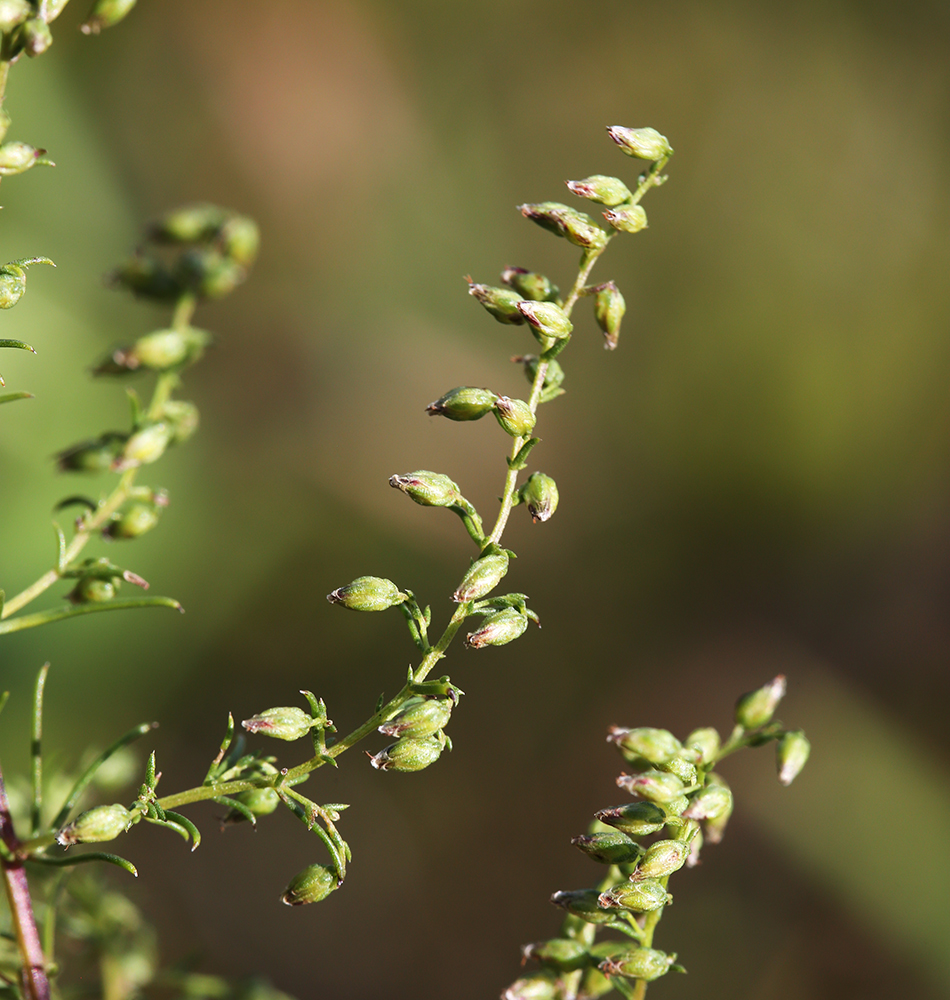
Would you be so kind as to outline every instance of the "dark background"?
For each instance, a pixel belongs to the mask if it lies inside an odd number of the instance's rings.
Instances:
[[[195,856],[162,831],[137,828],[119,848],[142,869],[135,899],[162,925],[165,957],[200,951],[210,972],[264,972],[296,996],[493,998],[518,973],[519,945],[557,932],[550,892],[590,885],[600,872],[568,845],[596,809],[624,800],[612,783],[621,763],[602,739],[609,724],[729,728],[734,697],[783,671],[790,680],[781,718],[811,735],[814,760],[789,790],[776,784],[770,748],[728,762],[738,807],[724,843],[670,883],[676,899],[655,939],[691,970],[651,987],[657,998],[934,998],[950,994],[947,740],[950,465],[948,461],[948,9],[940,3],[569,2],[202,2],[143,0],[121,26],[90,40],[74,31],[85,10],[66,8],[48,55],[10,74],[11,137],[47,147],[58,166],[4,182],[0,259],[47,253],[60,267],[31,270],[27,298],[3,320],[4,335],[32,341],[37,357],[3,352],[7,386],[37,393],[0,413],[2,585],[13,594],[45,570],[54,555],[48,512],[64,494],[100,486],[53,475],[49,454],[127,419],[122,387],[88,378],[88,366],[112,345],[164,325],[167,315],[103,288],[100,277],[134,245],[141,222],[182,201],[212,199],[255,215],[264,230],[261,259],[249,284],[196,317],[217,342],[185,384],[204,416],[200,436],[141,477],[172,492],[160,529],[112,555],[188,608],[98,616],[6,638],[1,680],[13,691],[0,743],[7,769],[25,766],[29,689],[36,667],[50,659],[47,735],[63,768],[143,718],[162,722],[154,738],[166,792],[200,782],[230,710],[240,719],[314,689],[344,732],[365,719],[382,689],[394,693],[414,652],[398,614],[353,616],[323,600],[327,591],[368,572],[412,588],[443,623],[472,544],[449,513],[416,507],[385,484],[391,474],[425,467],[449,473],[487,516],[501,487],[506,440],[491,420],[465,426],[427,419],[422,407],[454,384],[473,384],[520,396],[526,385],[506,358],[533,347],[524,329],[496,325],[465,293],[463,274],[491,283],[506,263],[541,269],[568,287],[577,254],[514,212],[520,201],[568,200],[563,178],[638,170],[604,135],[605,124],[654,125],[676,148],[667,186],[648,195],[649,230],[614,242],[595,275],[616,279],[629,304],[619,349],[608,355],[583,302],[565,361],[568,394],[543,410],[533,464],[557,478],[563,505],[552,522],[534,527],[516,510],[506,541],[520,554],[506,582],[530,595],[545,627],[502,649],[452,651],[444,667],[467,693],[449,728],[456,750],[421,775],[376,774],[357,750],[306,787],[317,800],[352,802],[341,825],[355,852],[346,886],[321,906],[290,910],[277,902],[286,880],[323,851],[288,814],[217,837],[216,807],[194,809],[207,839]],[[282,764],[305,753],[281,744]]]

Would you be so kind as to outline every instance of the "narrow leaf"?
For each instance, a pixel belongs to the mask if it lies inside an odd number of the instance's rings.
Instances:
[[[8,619],[0,623],[0,634],[36,627],[72,617],[106,611],[114,611],[150,607],[168,607],[184,613],[184,609],[178,601],[167,597],[142,597],[138,598],[114,600],[100,603],[93,603],[49,610]]]
[[[44,689],[50,665],[48,661],[38,672],[34,689],[32,726],[31,731],[31,760],[32,790],[31,821],[32,837],[38,836],[40,831],[40,818],[42,803],[42,722]]]
[[[36,353],[34,348],[28,344],[22,341],[9,339],[0,339],[0,348],[16,348],[29,351],[35,354]]]
[[[20,399],[35,398],[32,393],[24,391],[17,391],[4,394],[0,394],[0,404],[15,401]],[[4,384],[2,380],[0,380],[0,385]]]
[[[201,841],[201,836],[197,827],[186,817],[176,812],[166,810],[165,813],[166,818],[170,818],[172,822],[177,823],[187,831],[193,841],[192,852],[198,847]]]
[[[80,854],[76,853],[59,858],[52,858],[38,855],[28,858],[30,862],[59,867],[70,866],[88,862],[99,861],[112,864],[122,868],[137,878],[138,874],[136,867],[129,861],[117,855],[104,852],[89,852]]]

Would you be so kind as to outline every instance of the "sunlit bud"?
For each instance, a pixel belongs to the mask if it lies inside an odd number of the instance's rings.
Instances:
[[[195,248],[183,253],[179,259],[175,274],[178,281],[201,297],[215,299],[223,297],[231,292],[246,279],[247,271],[235,261],[216,250],[207,248]]]
[[[242,722],[242,726],[250,733],[259,734],[287,741],[293,741],[301,738],[309,733],[315,720],[306,712],[296,706],[271,708]]]
[[[551,902],[589,923],[612,923],[617,916],[602,908],[599,904],[599,894],[597,889],[586,889],[582,890],[555,892],[550,898]]]
[[[551,975],[541,972],[520,978],[510,985],[501,995],[501,1000],[554,1000],[560,995],[558,979]]]
[[[260,239],[260,231],[256,223],[248,217],[241,215],[235,215],[230,218],[221,229],[218,238],[222,250],[224,254],[243,267],[249,267],[255,260],[259,249]]]
[[[555,938],[547,941],[523,946],[522,953],[525,959],[535,959],[562,972],[569,972],[586,966],[590,963],[586,946],[580,941],[570,938]]]
[[[776,745],[779,780],[784,785],[789,785],[801,771],[808,759],[810,751],[810,743],[802,731],[787,731],[779,740]]]
[[[52,34],[46,22],[39,18],[31,18],[24,23],[20,30],[19,39],[28,57],[34,57],[43,53],[49,48],[53,41]]]
[[[519,304],[518,309],[527,320],[534,330],[543,336],[553,339],[561,339],[570,335],[574,326],[561,307],[554,303],[548,302],[536,302],[525,300]]]
[[[159,260],[143,254],[135,254],[112,272],[107,278],[111,284],[130,290],[134,295],[158,301],[168,301],[178,298],[183,291],[182,287]]]
[[[690,797],[690,803],[688,807],[683,813],[684,817],[694,820],[704,820],[717,819],[731,812],[733,804],[733,796],[728,786],[720,780],[709,783]]]
[[[379,727],[378,731],[382,734],[398,738],[407,737],[416,739],[434,735],[449,722],[453,706],[452,700],[448,698],[430,698],[419,697],[409,699],[395,717]]]
[[[545,402],[565,392],[560,387],[564,380],[565,374],[558,361],[555,359],[548,362],[542,390],[541,400]],[[537,373],[540,360],[539,356],[533,355],[516,356],[511,359],[513,362],[522,364],[527,381],[533,385]]]
[[[26,143],[20,142],[8,142],[0,146],[0,176],[5,176],[19,174],[34,166],[45,154],[46,150],[36,148]]]
[[[105,536],[114,539],[129,539],[138,537],[155,527],[158,523],[160,508],[152,504],[142,503],[133,503],[127,508],[115,519],[109,522],[103,532]]]
[[[453,600],[459,603],[467,601],[477,600],[485,596],[497,586],[508,570],[509,556],[505,550],[499,549],[474,561],[453,595]]]
[[[663,878],[680,869],[686,862],[690,852],[690,845],[680,840],[661,840],[650,845],[638,866],[636,874],[632,877],[638,879],[642,877]]]
[[[631,206],[620,206],[603,213],[604,217],[614,229],[628,233],[636,233],[647,227],[647,218],[644,208],[638,204]]]
[[[115,596],[119,585],[117,580],[98,579],[93,577],[81,577],[72,591],[67,595],[67,599],[74,604],[100,603],[112,600]]]
[[[584,852],[587,856],[600,863],[617,865],[635,863],[644,853],[644,849],[629,837],[618,830],[601,832],[572,838],[571,843]]]
[[[26,0],[0,0],[0,32],[5,34],[9,33],[33,14],[33,6]]]
[[[735,719],[737,724],[748,730],[758,729],[766,724],[771,720],[775,710],[786,691],[786,681],[784,675],[778,675],[771,682],[756,690],[743,695],[737,702],[735,710]]]
[[[521,636],[527,628],[528,617],[514,608],[506,608],[486,617],[478,628],[466,636],[465,645],[470,648],[478,649],[488,645],[498,646],[506,644]]]
[[[611,888],[600,894],[598,902],[602,908],[621,908],[639,912],[647,912],[660,908],[672,901],[672,897],[658,880],[645,879],[637,882],[625,882]]]
[[[56,461],[60,471],[99,472],[108,470],[121,452],[127,439],[126,435],[116,432],[109,432],[95,440],[78,444],[64,450],[56,455]]]
[[[526,299],[537,301],[556,301],[559,295],[559,288],[544,275],[536,272],[531,272],[524,268],[510,266],[505,268],[501,275],[501,280]]]
[[[530,219],[549,231],[565,238],[573,244],[586,249],[601,249],[606,245],[607,235],[589,216],[560,203],[552,202],[535,204],[525,204],[518,207],[523,216]]]
[[[652,981],[666,974],[676,959],[676,955],[649,948],[639,948],[604,961],[599,968],[607,975],[621,975],[638,980]]]
[[[683,756],[677,756],[663,764],[658,765],[659,769],[676,775],[685,786],[691,786],[697,783],[698,775],[698,771],[696,765],[690,760]]]
[[[96,374],[104,375],[121,374],[141,368],[159,371],[174,369],[198,359],[211,337],[206,332],[191,327],[182,329],[165,329],[153,332],[139,339],[130,347],[116,349],[94,370]]]
[[[96,0],[86,20],[80,27],[82,32],[86,34],[97,34],[103,29],[111,27],[120,22],[134,7],[136,0]]]
[[[505,396],[496,397],[493,409],[496,419],[504,431],[513,437],[523,437],[529,435],[536,422],[536,417],[527,402]]]
[[[594,306],[595,318],[605,337],[605,347],[610,350],[616,349],[622,320],[626,310],[625,300],[613,280],[602,285],[594,297]]]
[[[699,752],[701,765],[708,766],[715,760],[720,748],[720,736],[716,729],[708,727],[694,730],[685,738],[684,747]]]
[[[404,737],[370,758],[370,762],[374,768],[385,771],[390,770],[401,772],[414,772],[424,769],[437,760],[443,750],[443,742],[435,736],[420,738]]]
[[[668,816],[681,816],[689,804],[689,798],[684,795],[663,803],[663,806],[667,812]]]
[[[491,411],[498,397],[487,389],[468,387],[456,387],[428,405],[425,411],[431,415],[441,415],[455,421],[466,421],[479,419]]]
[[[177,400],[168,400],[163,404],[161,412],[161,420],[170,427],[172,435],[170,444],[180,444],[192,437],[199,425],[199,412],[195,404],[187,401]]]
[[[602,175],[593,175],[582,180],[565,182],[572,193],[580,197],[611,207],[616,206],[632,198],[632,194],[624,183],[619,178]]]
[[[229,797],[239,802],[256,817],[268,815],[274,812],[280,803],[280,797],[274,788],[270,787],[256,788],[236,793]],[[224,822],[229,824],[243,821],[248,818],[236,809],[231,809],[224,818]]]
[[[651,770],[640,774],[630,775],[621,775],[617,780],[618,786],[649,801],[663,803],[674,800],[682,794],[684,786],[681,780],[673,773],[656,770]]]
[[[157,243],[186,244],[213,240],[228,220],[228,212],[218,206],[208,203],[196,203],[171,210],[148,227],[148,237]]]
[[[517,307],[519,302],[523,301],[522,296],[516,291],[510,288],[501,288],[469,282],[469,294],[475,297],[495,319],[504,324],[519,325],[523,323],[524,319]]]
[[[327,595],[327,599],[330,603],[341,604],[350,609],[360,611],[382,611],[408,600],[408,595],[400,591],[391,580],[370,576],[363,576]]]
[[[631,729],[613,726],[606,740],[615,744],[628,761],[633,762],[641,758],[653,764],[663,764],[682,752],[682,744],[667,730],[645,727]]]
[[[672,155],[673,151],[666,138],[652,128],[631,128],[620,126],[611,126],[606,129],[613,140],[625,153],[636,158],[655,161]]]
[[[96,806],[82,813],[74,820],[59,831],[56,840],[62,846],[68,846],[78,843],[104,842],[113,840],[128,829],[132,816],[129,810],[120,804]]]
[[[126,442],[121,454],[114,462],[112,468],[118,472],[145,464],[151,464],[160,458],[171,441],[172,431],[169,425],[160,421],[148,425],[131,435]]]
[[[521,502],[525,503],[534,523],[547,521],[556,511],[559,498],[556,482],[550,477],[540,472],[534,472],[519,490]]]
[[[312,864],[297,874],[290,882],[281,896],[281,902],[294,906],[322,901],[342,883],[335,867],[318,864]]]
[[[457,486],[448,476],[424,470],[420,470],[403,476],[393,475],[389,481],[391,486],[402,491],[418,504],[429,506],[449,506],[459,503],[462,498]]]
[[[594,815],[598,820],[631,836],[645,836],[660,831],[665,825],[668,817],[666,811],[657,804],[647,801],[637,801],[623,806],[610,808],[599,811]]]

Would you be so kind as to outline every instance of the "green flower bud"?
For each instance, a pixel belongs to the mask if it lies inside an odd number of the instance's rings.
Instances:
[[[617,784],[631,793],[652,802],[665,803],[671,801],[682,795],[684,787],[683,783],[675,774],[657,770],[650,770],[640,774],[630,775],[622,775],[617,778]]]
[[[583,975],[580,988],[577,994],[577,1000],[594,1000],[611,992],[614,988],[613,982],[609,979],[597,968],[586,970]]]
[[[238,264],[246,268],[250,267],[256,258],[259,249],[260,237],[259,226],[249,217],[234,214],[222,227],[218,238],[221,248],[225,255]]]
[[[658,770],[667,771],[675,775],[684,785],[689,786],[696,785],[698,778],[698,771],[696,765],[684,757],[681,756],[673,758],[664,764],[658,765]]]
[[[776,745],[779,780],[784,785],[789,785],[801,771],[808,759],[810,752],[810,743],[802,731],[787,731],[779,740]]]
[[[370,762],[374,768],[385,771],[392,770],[399,772],[415,772],[427,767],[438,759],[444,746],[443,741],[433,736],[421,738],[404,737],[370,758]]]
[[[555,359],[548,362],[540,400],[542,402],[547,402],[565,392],[560,387],[564,380],[565,374],[559,362]],[[516,356],[511,359],[513,362],[522,364],[527,381],[533,385],[540,361],[539,356],[533,355]]]
[[[720,735],[714,728],[708,727],[695,730],[687,736],[684,745],[687,749],[695,750],[699,755],[700,763],[707,768],[715,759],[720,749]]]
[[[196,203],[171,210],[149,226],[148,233],[149,238],[157,243],[186,244],[212,241],[229,219],[229,213],[224,209],[209,203]]]
[[[523,946],[522,953],[525,960],[533,958],[545,965],[561,972],[568,972],[583,968],[590,964],[587,948],[582,942],[571,938],[555,938],[547,941]]]
[[[510,985],[501,996],[501,1000],[555,1000],[560,995],[559,988],[559,980],[553,976],[542,972],[520,978]]]
[[[506,288],[500,288],[474,283],[469,279],[469,294],[475,297],[495,319],[504,324],[521,325],[525,320],[516,307],[522,300],[522,296],[516,291]]]
[[[574,195],[608,206],[613,207],[630,200],[633,196],[623,181],[615,177],[600,175],[594,175],[579,181],[567,181],[566,184]]]
[[[100,579],[93,577],[81,577],[67,598],[70,602],[77,605],[92,603],[99,603],[111,600],[115,597],[119,585],[117,580]]]
[[[527,616],[515,608],[506,608],[486,617],[478,628],[466,636],[465,645],[470,648],[478,649],[488,645],[498,646],[506,644],[521,636],[526,630],[528,621]]]
[[[111,284],[127,289],[137,296],[157,301],[170,301],[179,298],[183,291],[182,286],[172,276],[168,270],[158,259],[138,253],[109,274],[108,280]]]
[[[128,539],[135,538],[149,531],[157,525],[159,518],[161,505],[142,503],[133,503],[106,526],[102,533],[107,537],[114,539]]]
[[[75,445],[60,452],[55,456],[59,471],[101,472],[110,469],[122,450],[127,439],[127,435],[116,432],[107,432],[97,439]]]
[[[778,675],[771,682],[756,690],[743,695],[737,702],[735,710],[735,719],[737,724],[748,730],[755,730],[767,724],[771,719],[778,704],[786,692],[786,681],[784,675]]]
[[[637,862],[644,853],[645,849],[619,830],[601,832],[572,838],[571,843],[597,862],[614,865],[629,864]]]
[[[536,424],[536,417],[527,402],[517,399],[512,399],[506,396],[498,396],[495,401],[493,411],[500,427],[513,437],[527,437]]]
[[[238,801],[256,817],[272,814],[280,804],[280,796],[273,787],[262,787],[236,793],[230,797]],[[231,809],[224,818],[224,822],[230,824],[246,821],[247,817],[236,809]]]
[[[342,884],[341,880],[335,867],[318,864],[312,864],[301,871],[291,880],[281,896],[281,902],[293,906],[302,905],[321,901]]]
[[[408,595],[401,592],[393,582],[387,579],[370,576],[364,576],[328,594],[327,599],[330,603],[341,604],[350,609],[360,611],[382,611],[408,600]]]
[[[595,318],[605,337],[605,349],[612,350],[616,348],[619,336],[621,322],[626,310],[625,300],[612,280],[600,286],[594,298],[594,306]]]
[[[728,786],[717,775],[717,780],[712,781],[690,796],[690,804],[682,815],[686,818],[694,820],[714,820],[730,814],[733,807],[733,796]]]
[[[68,0],[46,0],[45,19],[49,24],[60,15],[68,2]]]
[[[22,142],[10,142],[0,145],[0,177],[18,174],[22,173],[34,166],[46,153],[46,149],[39,149]]]
[[[666,877],[684,866],[690,854],[690,845],[684,841],[674,840],[660,840],[650,845],[638,865],[634,878],[638,880],[645,877],[658,878]]]
[[[649,948],[639,948],[604,961],[599,967],[606,975],[620,975],[649,982],[659,978],[667,973],[676,958],[675,954],[670,955],[662,951]]]
[[[631,836],[645,836],[660,831],[666,824],[668,818],[666,810],[654,803],[647,801],[637,801],[626,805],[602,810],[595,814],[596,819]]]
[[[559,288],[544,275],[536,272],[531,272],[524,268],[507,266],[501,274],[501,281],[509,286],[526,299],[530,300],[556,302],[559,296]]]
[[[640,204],[629,206],[620,206],[603,213],[604,217],[615,230],[628,233],[636,233],[648,227],[646,212]]]
[[[314,723],[314,719],[300,708],[291,706],[271,708],[242,722],[243,727],[250,733],[259,733],[263,735],[287,741],[293,741],[308,735]]]
[[[181,329],[165,329],[153,332],[137,340],[131,347],[118,349],[96,370],[96,374],[113,374],[136,370],[140,367],[156,371],[165,371],[182,367],[199,359],[205,346],[210,342],[210,336],[204,331],[189,327]]]
[[[625,759],[632,763],[642,759],[654,764],[665,764],[682,752],[682,745],[669,731],[655,728],[641,727],[632,729],[617,727],[612,727],[606,740],[615,744],[621,752]]]
[[[613,140],[626,154],[636,158],[655,161],[671,156],[673,152],[667,139],[655,130],[651,128],[631,128],[620,126],[611,126],[606,129]]]
[[[542,336],[552,339],[562,339],[568,337],[573,329],[573,325],[561,307],[554,303],[548,302],[536,302],[525,300],[518,306],[520,312],[527,320],[533,329]]]
[[[617,916],[602,908],[599,904],[599,892],[595,889],[586,889],[582,890],[555,892],[550,898],[551,902],[589,923],[612,923]]]
[[[217,250],[208,248],[196,248],[187,251],[180,256],[175,273],[176,280],[200,297],[214,299],[222,298],[231,292],[247,278],[247,272],[243,267]]]
[[[112,468],[116,471],[121,471],[157,461],[163,454],[172,439],[172,428],[164,422],[160,421],[145,426],[128,438],[121,453],[113,463]]]
[[[519,491],[521,502],[525,503],[534,523],[547,521],[555,512],[558,505],[559,495],[555,481],[551,477],[539,472],[534,472],[528,479]]]
[[[611,888],[600,894],[598,904],[605,909],[617,908],[630,910],[636,912],[648,912],[664,906],[672,901],[672,897],[658,880],[645,879],[637,882],[625,882]]]
[[[433,506],[451,506],[457,504],[463,499],[456,484],[447,476],[423,470],[403,475],[393,475],[388,482],[393,487],[399,489],[420,505]]]
[[[26,0],[0,0],[0,33],[8,34],[33,14],[33,6]]]
[[[489,390],[471,387],[456,387],[428,405],[425,411],[431,415],[441,415],[455,421],[466,421],[479,419],[491,411],[498,397]]]
[[[379,733],[398,738],[405,737],[417,739],[434,735],[449,722],[454,702],[449,698],[438,698],[416,697],[409,699],[394,718],[378,727]]]
[[[548,231],[565,238],[573,244],[586,249],[602,249],[606,244],[608,236],[590,217],[563,204],[552,202],[535,204],[524,204],[518,207],[523,216],[530,219]]]
[[[85,22],[79,27],[84,34],[97,34],[103,29],[111,27],[118,23],[127,16],[135,4],[136,0],[96,0]]]
[[[459,603],[477,600],[485,596],[497,586],[508,570],[509,556],[506,550],[498,549],[474,561],[453,595],[453,600]]]
[[[96,806],[82,813],[74,820],[60,830],[56,837],[57,843],[65,847],[79,843],[107,842],[115,839],[130,827],[133,813],[120,804]]]
[[[175,400],[168,400],[163,405],[161,411],[161,420],[169,426],[172,435],[169,443],[175,445],[183,443],[192,437],[199,425],[199,412],[195,404],[187,401]]]
[[[46,22],[39,18],[32,18],[24,23],[20,29],[18,39],[28,57],[34,57],[43,53],[52,45],[53,39],[52,34]]]

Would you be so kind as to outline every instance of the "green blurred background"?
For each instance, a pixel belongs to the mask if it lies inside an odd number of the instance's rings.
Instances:
[[[399,614],[355,616],[326,604],[324,594],[362,573],[390,576],[445,615],[472,544],[449,513],[417,507],[386,485],[388,475],[422,467],[448,472],[485,512],[500,489],[505,441],[492,420],[467,426],[427,419],[423,406],[457,383],[522,395],[525,383],[506,359],[533,346],[524,329],[496,325],[465,293],[463,274],[491,283],[506,263],[531,267],[569,285],[577,254],[514,212],[518,202],[567,198],[564,178],[637,171],[603,133],[605,124],[654,125],[676,147],[668,185],[646,199],[650,230],[615,242],[595,275],[617,280],[629,304],[619,350],[608,355],[582,302],[566,364],[568,394],[543,411],[535,464],[558,479],[563,505],[552,522],[534,527],[516,510],[507,540],[520,555],[507,580],[530,595],[545,627],[502,649],[452,652],[444,667],[467,693],[449,728],[457,749],[421,775],[376,774],[356,752],[307,787],[317,800],[353,802],[342,825],[356,856],[345,888],[322,905],[292,911],[276,901],[287,879],[322,851],[289,815],[215,837],[217,808],[195,809],[208,838],[195,856],[161,831],[137,829],[121,849],[144,871],[134,896],[162,926],[167,959],[199,951],[209,972],[264,972],[299,997],[492,998],[518,974],[519,945],[556,933],[551,891],[590,885],[599,872],[568,844],[596,809],[621,802],[608,724],[728,728],[734,696],[784,672],[790,683],[781,716],[813,737],[813,761],[790,790],[776,785],[770,748],[725,765],[739,802],[726,841],[671,885],[676,899],[656,938],[691,970],[652,987],[658,998],[933,998],[950,995],[950,797],[947,729],[950,568],[948,261],[949,8],[934,2],[586,2],[143,0],[122,26],[89,40],[74,30],[85,9],[66,8],[49,55],[13,69],[9,91],[14,137],[47,147],[58,167],[4,182],[0,259],[47,253],[60,267],[31,271],[27,298],[3,320],[4,335],[31,340],[38,354],[0,358],[9,389],[30,388],[38,398],[2,409],[2,585],[12,594],[40,574],[54,556],[48,511],[65,494],[100,485],[54,475],[50,454],[127,419],[122,387],[88,377],[89,365],[113,345],[163,325],[166,314],[107,291],[100,279],[135,243],[140,223],[174,204],[208,198],[255,215],[264,230],[263,254],[249,284],[197,315],[217,343],[185,385],[204,415],[201,434],[142,478],[169,489],[173,500],[158,531],[111,555],[184,603],[186,616],[151,610],[68,622],[5,639],[1,681],[13,691],[0,743],[7,769],[25,765],[29,685],[39,664],[50,659],[47,737],[63,767],[143,718],[162,721],[154,740],[167,792],[200,781],[231,710],[239,719],[314,689],[343,730],[364,720],[380,691],[395,692],[413,652]]]

